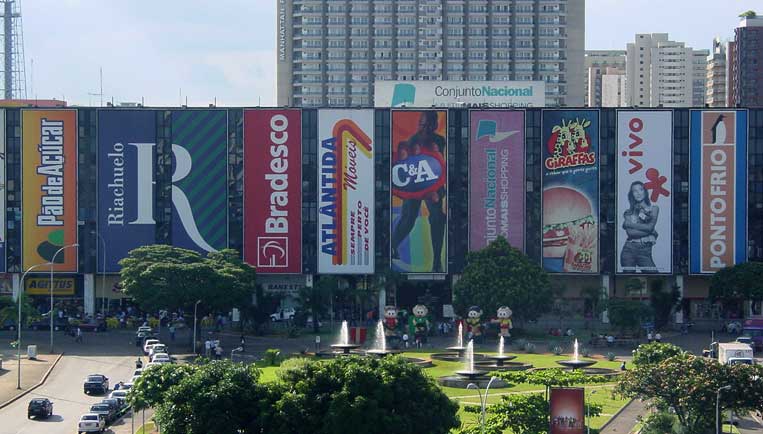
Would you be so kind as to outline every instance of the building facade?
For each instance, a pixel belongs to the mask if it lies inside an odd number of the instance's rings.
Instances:
[[[277,0],[277,102],[279,106],[303,107],[320,106],[372,106],[374,82],[390,80],[402,81],[425,80],[485,81],[504,80],[546,82],[547,106],[578,106],[584,103],[583,64],[585,21],[583,0],[437,0]]]
[[[729,43],[728,79],[728,105],[732,106],[743,105],[753,107],[763,107],[763,91],[760,84],[763,80],[763,36],[763,17],[747,17],[742,19],[739,25],[735,30],[734,40]]]
[[[364,109],[107,109],[81,108],[74,110],[5,109],[5,214],[1,291],[10,294],[19,292],[21,273],[48,260],[55,249],[77,242],[80,249],[67,249],[55,271],[55,298],[80,303],[88,314],[119,300],[119,260],[140,245],[167,244],[204,252],[228,247],[240,251],[246,261],[258,267],[258,282],[282,292],[292,291],[325,274],[343,274],[365,282],[394,269],[409,276],[412,285],[402,284],[393,302],[410,305],[425,293],[414,282],[428,281],[443,305],[449,302],[451,285],[463,271],[467,253],[501,234],[552,274],[552,279],[568,289],[565,298],[580,301],[583,288],[603,288],[606,297],[644,298],[646,293],[632,290],[634,278],[644,288],[656,281],[680,286],[686,317],[711,320],[719,316],[718,306],[708,301],[709,275],[717,267],[744,260],[763,261],[763,109],[663,110],[568,109],[488,110],[450,109],[416,110]],[[736,209],[733,226],[707,234],[692,230],[706,223],[702,196],[703,173],[722,169],[735,181],[734,197],[714,186],[714,196],[723,193],[723,209]],[[623,233],[630,192],[641,174],[652,204],[659,206],[659,225],[651,235]],[[437,147],[421,155],[403,146],[422,124],[421,118],[434,123]],[[720,141],[734,147],[736,166],[723,166],[729,158],[707,160],[718,164],[708,169],[695,152]],[[46,267],[23,284],[37,302],[47,303]],[[570,225],[552,220],[556,216],[579,223],[588,238],[585,246],[576,228],[572,242],[552,236]],[[56,150],[67,156],[62,178],[36,154]],[[428,206],[406,233],[396,229],[405,219],[406,202]],[[628,243],[639,241],[652,250],[653,266],[647,266]],[[585,138],[574,151],[563,145],[566,129]],[[555,214],[547,205],[568,200],[575,203]],[[41,200],[30,197],[41,190],[29,186],[39,182],[49,194]],[[337,186],[352,187],[340,202]],[[347,171],[337,170],[339,158],[347,158]],[[60,230],[60,235],[41,237],[39,231]],[[437,231],[443,238],[439,247],[432,241]],[[749,308],[750,315],[761,315],[759,306]],[[565,245],[575,254],[554,252]],[[441,206],[440,221],[432,217],[437,206]],[[37,146],[52,137],[51,148]]]
[[[707,59],[707,75],[706,104],[710,107],[725,107],[727,104],[727,55],[726,44],[718,38],[714,38],[713,43],[713,48]]]
[[[623,69],[615,68],[607,68],[601,78],[601,107],[623,107],[627,106],[627,87],[625,71]]]
[[[627,69],[626,78],[628,93],[628,106],[643,107],[682,107],[703,106],[705,97],[706,66],[708,50],[694,50],[683,43],[669,40],[668,34],[657,33],[653,34],[637,34],[634,43],[627,44]]]
[[[585,55],[585,88],[586,96],[585,105],[589,107],[598,107],[602,106],[603,102],[602,90],[603,86],[603,76],[608,73],[616,75],[621,72],[624,74],[626,65],[626,50],[586,50]]]

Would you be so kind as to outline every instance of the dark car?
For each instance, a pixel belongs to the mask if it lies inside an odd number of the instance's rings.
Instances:
[[[106,331],[107,327],[105,321],[101,320],[89,320],[72,327],[74,328],[79,327],[83,332],[88,331],[92,331],[97,332]]]
[[[38,330],[50,330],[50,320],[44,318],[37,321],[32,322],[29,326],[30,329],[35,331]],[[69,327],[69,323],[67,319],[54,318],[53,326],[55,331],[64,330]]]
[[[98,374],[94,374],[87,377],[84,383],[84,393],[89,394],[95,392],[103,394],[107,393],[109,389],[109,379],[103,375]]]
[[[118,413],[109,405],[105,403],[92,404],[90,408],[90,413],[97,414],[103,416],[107,424],[111,423],[118,418]]]
[[[53,403],[49,400],[45,398],[35,398],[30,401],[28,407],[28,418],[37,417],[46,418],[50,417],[53,413]]]
[[[107,405],[113,409],[117,414],[121,414],[126,408],[125,406],[121,404],[119,400],[115,398],[106,398],[101,401],[101,404],[103,404]]]

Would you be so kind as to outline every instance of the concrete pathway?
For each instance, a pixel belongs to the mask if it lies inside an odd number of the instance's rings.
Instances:
[[[638,417],[646,415],[647,411],[645,403],[638,399],[634,399],[603,427],[600,434],[629,434],[637,424]]]

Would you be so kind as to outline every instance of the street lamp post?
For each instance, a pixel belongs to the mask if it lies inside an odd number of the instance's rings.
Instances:
[[[721,426],[720,421],[720,405],[719,407],[720,392],[723,390],[727,390],[731,388],[730,384],[725,386],[721,387],[717,390],[716,395],[716,433],[719,434]]]
[[[22,314],[21,305],[21,300],[24,289],[24,280],[28,273],[39,267],[51,264],[51,262],[36,264],[28,268],[21,277],[19,288],[17,296],[18,308],[17,339],[17,361],[18,365],[17,380],[17,389],[21,390],[21,312]]]
[[[492,385],[493,381],[497,379],[497,377],[491,377],[486,387],[484,397],[479,388],[479,386],[474,383],[470,383],[467,385],[467,389],[475,389],[478,393],[480,399],[481,409],[480,429],[481,433],[484,433],[486,412],[486,407],[490,386]]]
[[[197,307],[200,302],[201,304],[201,300],[199,300],[195,303],[194,308],[194,319],[193,340],[193,352],[195,356],[197,354],[196,349],[196,344],[197,340],[196,336],[197,332]]]
[[[49,282],[50,297],[50,354],[54,353],[53,352],[53,337],[54,333],[53,314],[53,270],[57,255],[67,248],[73,247],[77,247],[80,245],[78,243],[74,243],[62,247],[55,252],[51,260],[50,265],[50,284]]]

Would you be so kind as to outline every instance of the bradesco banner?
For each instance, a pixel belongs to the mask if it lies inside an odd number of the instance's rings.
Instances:
[[[748,114],[747,110],[721,111],[708,111],[692,110],[691,114],[690,177],[690,272],[694,274],[709,274],[747,260],[747,158]]]
[[[505,237],[514,248],[524,250],[525,194],[525,150],[524,111],[470,111],[471,128],[469,150],[469,248],[473,251],[481,249],[499,236]]]
[[[318,273],[335,273],[374,274],[374,139],[374,110],[318,110],[318,136],[320,140],[318,151]]]
[[[551,388],[549,397],[550,413],[550,425],[549,434],[585,434],[586,429],[584,416],[585,402],[584,388]]]
[[[547,271],[570,273],[597,273],[599,260],[598,240],[599,236],[599,110],[544,110],[542,116],[542,153],[543,161],[542,178],[543,266]]]
[[[105,271],[102,259],[102,240],[96,240],[98,253],[96,263],[98,272],[119,272],[121,268],[118,262],[127,256],[129,251],[137,247],[155,244],[154,194],[154,164],[156,153],[156,112],[143,110],[98,110],[98,126],[97,205],[98,211],[97,230],[106,246]]]
[[[243,216],[244,238],[243,254],[246,262],[256,267],[258,273],[302,273],[301,176],[301,112],[297,110],[244,110],[244,187],[243,198],[244,212]]]
[[[204,252],[216,251],[227,247],[228,240],[227,197],[227,110],[180,110],[171,112],[173,165],[172,184],[172,221],[171,228],[172,242],[174,246]]]
[[[617,168],[617,273],[672,273],[672,181],[672,131],[672,111],[618,111]]]
[[[404,273],[447,273],[447,148],[447,111],[392,111],[391,134],[392,145],[391,170],[391,265],[393,270]]]
[[[60,248],[77,242],[77,110],[22,110],[22,205],[23,209],[22,268],[26,269],[37,264],[53,261],[55,255],[53,271],[77,272],[77,248],[69,248],[55,254]]]

